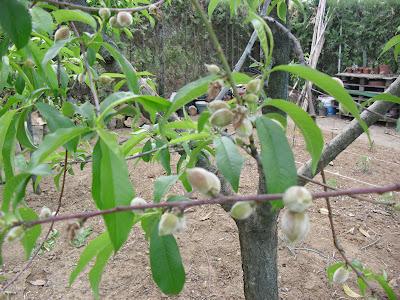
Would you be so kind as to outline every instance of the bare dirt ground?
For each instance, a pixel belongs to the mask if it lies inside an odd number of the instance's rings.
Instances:
[[[187,280],[183,292],[173,299],[243,299],[242,274],[237,229],[234,222],[222,208],[209,206],[190,209],[187,213],[188,226],[185,232],[177,236],[186,271]],[[385,270],[397,294],[400,295],[400,214],[389,207],[358,201],[345,196],[332,201],[338,237],[349,257],[358,259],[376,271]],[[279,277],[280,295],[282,299],[347,299],[340,286],[332,286],[328,283],[325,270],[328,264],[341,259],[332,244],[327,216],[319,210],[325,206],[323,201],[317,201],[310,211],[312,229],[306,240],[290,251],[281,240],[279,246]],[[66,223],[59,223],[55,226],[60,233],[53,249],[40,255],[33,264],[7,292],[12,299],[91,299],[92,295],[87,278],[87,271],[81,275],[72,287],[68,287],[68,278],[83,248],[76,248],[69,244]],[[382,185],[400,181],[400,137],[391,136],[381,136],[379,127],[372,134],[376,141],[371,150],[363,137],[359,139],[343,153],[326,169],[328,180],[340,188],[347,188],[359,186]],[[127,243],[110,261],[103,276],[101,294],[103,299],[166,299],[152,281],[148,258],[148,246],[140,229],[135,226]],[[61,214],[96,209],[91,199],[90,187],[91,183],[90,165],[83,170],[75,169],[76,176],[68,176]],[[139,196],[151,200],[153,183],[157,175],[163,174],[162,168],[155,164],[150,166],[140,162],[129,162],[130,175]],[[0,269],[3,280],[12,278],[25,264],[20,245],[12,244],[4,248],[5,265]],[[43,204],[55,210],[58,194],[51,180],[45,180],[42,184],[43,193],[39,196],[28,192],[27,199],[28,204],[39,212]],[[240,194],[255,193],[257,180],[256,165],[250,158],[246,161],[240,184]],[[344,121],[326,119],[320,120],[327,142],[341,130]],[[296,161],[300,164],[308,159],[302,138],[297,131],[295,141]],[[84,226],[91,226],[94,231],[90,239],[104,230],[102,219],[90,219]],[[44,280],[44,285],[32,285],[38,283],[37,279]],[[309,189],[316,190],[321,188],[308,184]],[[287,133],[292,143],[292,128]],[[183,191],[180,186],[175,186],[175,192]],[[396,194],[395,199],[400,202],[400,195]],[[375,200],[379,196],[369,196]],[[349,283],[353,289],[355,284]]]

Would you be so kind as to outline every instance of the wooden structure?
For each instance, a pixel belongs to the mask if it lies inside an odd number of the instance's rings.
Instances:
[[[364,105],[367,100],[372,97],[378,94],[382,93],[387,89],[390,84],[396,80],[397,76],[393,75],[374,74],[354,73],[339,73],[335,76],[340,78],[343,82],[346,89],[350,94],[353,97],[354,101],[360,105]],[[396,105],[392,110],[388,112],[389,116],[392,118],[399,118],[400,109],[400,105]],[[335,101],[334,105],[337,109],[340,116],[351,116],[346,112],[342,111],[339,107],[339,103]],[[386,122],[394,121],[385,118],[380,120]]]

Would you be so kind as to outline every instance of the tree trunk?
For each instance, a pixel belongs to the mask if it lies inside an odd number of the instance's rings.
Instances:
[[[269,203],[258,206],[256,211],[252,217],[242,221],[237,221],[237,225],[239,232],[243,273],[245,298],[248,300],[264,299],[273,300],[279,299],[278,290],[277,245],[278,247],[277,224],[277,218],[280,212],[272,209]],[[271,29],[274,35],[275,47],[273,54],[273,65],[289,64],[290,56],[290,42],[287,35],[282,35],[278,29],[271,25]],[[275,72],[270,75],[267,90],[268,97],[274,98],[287,99],[288,95],[288,81],[289,77],[286,72]],[[261,168],[258,169],[259,179],[258,193],[262,194],[266,192],[265,179]],[[268,108],[263,110],[263,114],[276,110]]]
[[[272,211],[269,204],[264,204],[258,207],[254,216],[244,221],[237,221],[237,225],[239,232],[244,283],[244,292],[246,300],[266,299],[271,300],[278,299],[278,286],[277,277],[278,273],[277,262],[277,248],[278,244],[277,229],[277,223],[278,211]]]

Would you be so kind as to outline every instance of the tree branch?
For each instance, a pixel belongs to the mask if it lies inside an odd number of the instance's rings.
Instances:
[[[302,49],[301,45],[298,39],[293,35],[289,29],[279,22],[274,18],[265,15],[264,19],[268,22],[275,25],[277,29],[279,29],[282,33],[283,34],[288,36],[291,43],[294,54],[298,57],[300,64],[305,64],[304,53]]]
[[[355,268],[351,262],[346,255],[344,250],[341,245],[340,245],[337,237],[333,219],[333,214],[329,197],[327,195],[325,198],[326,204],[328,211],[328,216],[332,235],[333,243],[335,247],[338,251],[344,260],[347,266],[349,266],[356,274],[358,278],[361,278],[366,285],[372,292],[374,294],[376,294],[376,292],[370,285],[362,272]],[[321,171],[321,175],[323,183],[326,184],[326,180],[323,168]],[[325,193],[327,191],[327,187],[325,186],[324,185],[324,189]]]
[[[208,33],[217,53],[218,56],[222,64],[224,70],[226,74],[227,79],[231,85],[234,95],[239,102],[242,100],[237,89],[235,81],[233,78],[231,70],[222,48],[219,42],[215,32],[212,27],[212,25],[203,9],[201,7],[198,0],[191,0],[192,4],[194,5],[196,9],[199,13]]]
[[[136,210],[144,210],[154,208],[177,208],[182,211],[188,208],[197,206],[221,204],[232,204],[238,202],[243,202],[254,201],[260,204],[283,198],[283,193],[280,194],[267,194],[245,195],[220,196],[213,198],[191,201],[169,202],[151,203],[144,205],[121,206],[105,210],[93,211],[61,216],[57,216],[28,222],[20,221],[13,224],[12,227],[21,226],[30,227],[41,224],[63,221],[73,219],[86,219],[102,215],[106,215],[114,213]],[[327,197],[335,197],[339,196],[352,195],[376,193],[380,194],[392,191],[400,191],[400,183],[381,187],[361,188],[356,188],[343,190],[324,192],[317,192],[312,194],[313,199],[317,199]]]
[[[67,7],[84,11],[91,12],[98,12],[98,10],[103,7],[93,7],[85,6],[77,4],[54,0],[41,0],[41,1],[61,6],[62,7]],[[132,13],[159,7],[160,6],[166,1],[164,0],[160,0],[156,2],[155,3],[143,6],[139,6],[132,8],[109,8],[110,11],[115,13],[122,12],[128,12]]]
[[[364,132],[358,121],[355,118],[344,130],[344,131],[332,140],[325,146],[320,159],[316,174],[325,167],[353,142],[357,138]],[[375,113],[384,114],[395,105],[394,103],[382,101],[377,101],[369,107],[369,111],[363,111],[361,118],[365,121],[368,126],[370,126],[379,120],[380,116]],[[385,92],[396,96],[400,96],[400,77],[393,82]],[[311,178],[315,176],[312,172],[311,165],[311,159],[305,165],[298,170],[298,174]],[[304,185],[306,181],[301,181],[300,183]]]

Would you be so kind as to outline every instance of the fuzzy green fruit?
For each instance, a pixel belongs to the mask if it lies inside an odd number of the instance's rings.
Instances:
[[[244,100],[248,103],[257,103],[257,102],[259,98],[257,95],[250,93],[248,95],[247,93],[244,97]]]
[[[133,198],[130,204],[132,206],[146,205],[147,203],[143,198],[139,197],[134,197],[136,198]],[[132,212],[140,214],[138,213],[142,213],[146,210],[142,209],[135,209],[133,210],[132,211]]]
[[[70,31],[68,27],[66,26],[62,26],[55,32],[54,39],[55,43],[56,41],[68,39],[70,36]]]
[[[253,132],[253,126],[250,120],[248,119],[243,119],[242,123],[236,128],[236,133],[239,137],[243,138],[247,138],[250,137]]]
[[[204,169],[196,167],[197,168],[187,169],[187,176],[190,183],[193,188],[203,194],[203,195],[216,197],[220,192],[221,188],[221,184],[219,178],[215,174]]]
[[[117,16],[117,23],[122,27],[126,27],[130,26],[133,22],[133,19],[131,14],[127,12],[119,12]]]
[[[169,235],[175,233],[179,226],[179,219],[176,215],[172,213],[167,212],[162,215],[160,220],[158,230],[159,228],[159,235],[162,236]]]
[[[344,266],[342,266],[335,271],[333,275],[333,282],[338,284],[342,284],[346,282],[349,277],[350,273],[348,269]]]
[[[243,220],[246,219],[252,215],[254,211],[254,202],[236,202],[232,207],[230,211],[230,215],[235,219],[239,220]]]
[[[109,19],[109,23],[112,28],[119,28],[121,27],[117,21],[117,18],[114,16],[113,16]]]
[[[221,109],[219,109],[212,114],[210,119],[210,123],[214,126],[220,127],[224,127],[232,123],[234,116],[234,115],[229,109],[223,108]]]
[[[99,16],[104,20],[108,19],[109,17],[110,19],[111,13],[110,9],[106,8],[100,8],[98,12]]]
[[[253,79],[246,85],[246,89],[247,93],[251,93],[256,94],[260,91],[262,85],[262,81],[259,79]]]
[[[224,101],[220,100],[214,100],[208,104],[208,107],[211,112],[214,112],[220,109],[226,108],[224,109],[229,109],[229,105]]]
[[[303,212],[312,205],[312,196],[310,192],[304,187],[300,186],[292,186],[286,190],[283,196],[283,201],[287,209],[292,212],[301,213]]]
[[[11,230],[7,233],[6,238],[5,238],[7,242],[11,242],[13,241],[21,238],[24,232],[24,230],[22,226],[19,226],[11,228]]]
[[[205,64],[206,67],[208,72],[211,74],[215,75],[219,73],[220,72],[220,68],[217,65],[213,64]]]
[[[47,218],[51,216],[52,214],[51,210],[48,207],[44,206],[43,206],[40,212],[39,217],[41,219]]]
[[[305,238],[309,231],[310,227],[309,216],[305,213],[295,213],[285,209],[282,215],[280,225],[281,223],[281,229],[283,234],[286,241],[293,244],[301,241]]]

